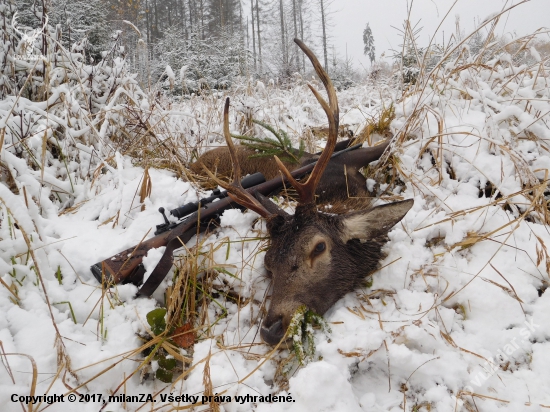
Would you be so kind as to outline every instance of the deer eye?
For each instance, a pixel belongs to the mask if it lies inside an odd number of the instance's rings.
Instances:
[[[313,251],[314,256],[315,255],[318,255],[325,251],[326,249],[326,244],[324,241],[320,241],[322,242],[317,243]]]

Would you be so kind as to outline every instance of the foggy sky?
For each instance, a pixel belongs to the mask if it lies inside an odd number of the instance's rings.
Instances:
[[[353,58],[355,67],[370,67],[370,62],[363,52],[362,34],[367,22],[370,24],[375,41],[377,60],[383,51],[391,49],[398,49],[401,42],[398,31],[390,26],[401,27],[407,16],[407,4],[412,2],[405,0],[334,0],[331,7],[333,13],[331,17],[333,26],[330,31],[332,35],[331,42],[337,50],[337,54],[342,58],[346,56],[346,44],[347,46],[347,55]],[[451,34],[455,32],[456,15],[460,15],[460,27],[468,35],[484,18],[520,1],[492,0],[458,0],[435,36],[438,43],[447,42]],[[496,34],[513,33],[524,35],[542,27],[550,28],[550,0],[532,0],[519,6],[502,16],[496,30]],[[419,36],[419,44],[424,47],[436,31],[437,27],[453,4],[455,0],[414,0],[412,5],[411,20],[413,24],[420,20],[419,27],[424,26]],[[385,55],[392,55],[390,51]]]

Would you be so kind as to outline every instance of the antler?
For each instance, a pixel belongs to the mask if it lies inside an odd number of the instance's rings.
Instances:
[[[315,190],[330,159],[335,147],[338,133],[339,121],[339,111],[336,93],[331,80],[313,52],[299,39],[294,39],[295,42],[309,58],[314,68],[324,85],[328,95],[329,103],[327,103],[315,88],[307,84],[321,105],[327,116],[329,124],[329,132],[326,146],[305,184],[298,183],[276,155],[275,159],[279,168],[289,182],[299,194],[300,204],[314,203],[315,197]],[[230,185],[222,181],[215,176],[204,166],[206,173],[219,185],[228,191],[230,197],[239,204],[256,212],[265,218],[275,215],[265,207],[252,195],[242,187],[239,160],[229,132],[229,98],[226,98],[224,110],[224,136],[231,156],[233,167],[233,181]]]
[[[237,203],[245,207],[254,211],[263,217],[266,218],[273,216],[273,213],[269,212],[257,199],[242,187],[241,182],[241,172],[238,157],[233,143],[231,137],[229,129],[229,105],[230,99],[226,98],[224,109],[224,118],[223,133],[231,156],[233,168],[233,182],[230,184],[225,183],[213,175],[207,168],[203,166],[207,174],[219,185],[228,191],[229,196]]]
[[[308,179],[305,183],[300,183],[296,181],[288,170],[279,159],[275,156],[278,167],[298,193],[301,204],[313,203],[315,199],[315,190],[331,157],[335,147],[338,133],[339,121],[339,111],[337,98],[335,90],[331,80],[313,52],[299,39],[294,39],[295,43],[300,47],[310,60],[314,68],[324,85],[328,95],[329,103],[327,103],[314,87],[309,84],[307,84],[323,108],[327,116],[329,124],[329,132],[327,140],[327,144]]]

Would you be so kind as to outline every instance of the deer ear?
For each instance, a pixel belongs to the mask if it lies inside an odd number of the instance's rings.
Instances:
[[[404,201],[392,203],[376,207],[366,211],[358,212],[354,212],[344,216],[343,221],[344,229],[343,227],[342,239],[344,243],[352,239],[371,239],[388,233],[391,228],[401,220],[413,205],[414,201],[410,199]]]

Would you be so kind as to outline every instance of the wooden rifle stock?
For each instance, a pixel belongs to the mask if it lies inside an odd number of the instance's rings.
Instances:
[[[145,271],[142,261],[150,249],[162,247],[166,247],[160,260],[155,268],[138,291],[139,296],[149,296],[153,293],[163,280],[173,264],[173,252],[184,245],[196,234],[206,231],[212,222],[216,222],[224,211],[232,207],[243,208],[232,201],[229,196],[216,202],[207,204],[194,213],[190,215],[170,230],[153,237],[100,262],[92,265],[91,270],[97,280],[105,285],[132,283],[138,285],[142,282]],[[257,192],[266,196],[283,187],[288,182],[281,176],[245,190],[254,195]],[[296,179],[301,178],[311,172],[317,162],[313,162],[295,170],[291,174]],[[352,146],[333,154],[332,158],[361,146],[360,144]]]

